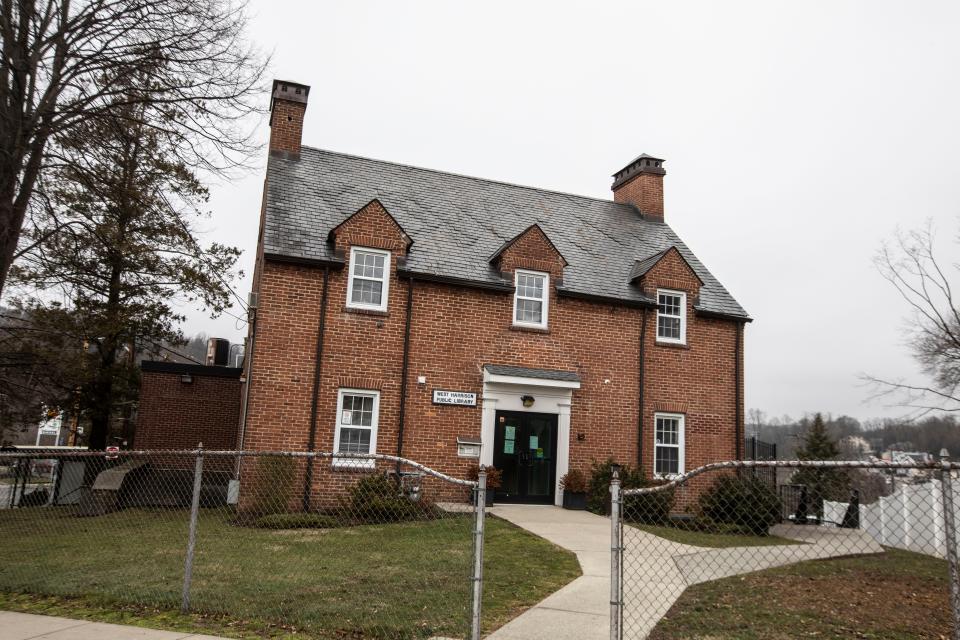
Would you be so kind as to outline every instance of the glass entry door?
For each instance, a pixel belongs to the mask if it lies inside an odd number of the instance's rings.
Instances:
[[[502,471],[501,486],[495,492],[495,501],[553,504],[555,494],[557,415],[520,412],[497,412],[493,462],[493,466]]]

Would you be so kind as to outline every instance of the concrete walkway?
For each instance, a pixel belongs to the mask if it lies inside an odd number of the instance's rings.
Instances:
[[[583,574],[562,588],[496,631],[488,637],[493,640],[575,640],[609,640],[610,582],[610,519],[583,511],[572,511],[544,505],[499,505],[490,509],[489,513],[510,522],[576,554]]]
[[[797,541],[803,544],[717,548],[706,548],[677,543],[630,526],[624,526],[623,611],[624,638],[641,639],[647,636],[687,587],[704,582],[805,561],[839,556],[883,553],[883,548],[864,531],[811,526],[777,525],[770,530],[772,535]],[[521,505],[498,505],[489,512],[576,554],[583,574],[489,636],[493,640],[561,640],[572,639],[599,640],[609,638],[610,552],[610,522],[608,518],[581,511],[570,511],[551,506]]]
[[[217,637],[187,633],[155,630],[138,627],[93,622],[49,616],[0,611],[0,640],[25,640],[40,639],[65,640],[164,640],[222,640]]]

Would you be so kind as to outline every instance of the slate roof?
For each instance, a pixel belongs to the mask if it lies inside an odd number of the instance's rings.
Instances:
[[[746,312],[693,254],[666,223],[643,218],[632,206],[610,201],[476,178],[316,149],[303,146],[299,160],[273,155],[268,161],[265,223],[263,242],[267,256],[310,261],[337,260],[327,233],[376,197],[413,240],[405,266],[409,272],[492,285],[511,286],[488,261],[499,248],[533,224],[538,224],[568,262],[560,288],[567,294],[616,298],[627,303],[653,304],[630,279],[636,262],[675,246],[703,282],[697,308],[702,311],[748,319]]]
[[[580,382],[580,376],[575,372],[531,368],[505,365],[485,364],[484,369],[494,375],[499,375],[542,379],[551,380],[573,382]]]

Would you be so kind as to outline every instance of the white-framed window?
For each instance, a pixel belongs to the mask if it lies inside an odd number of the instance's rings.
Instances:
[[[548,324],[549,284],[549,274],[518,269],[515,272],[515,288],[513,318],[514,325],[538,328],[546,328]]]
[[[376,391],[353,389],[340,389],[338,393],[337,414],[335,432],[334,453],[372,454],[376,452],[380,392]],[[360,468],[375,468],[375,459],[354,459],[333,457],[334,466]]]
[[[681,344],[686,344],[686,292],[678,291],[659,289],[657,293],[658,310],[657,315],[657,341]]]
[[[380,311],[385,311],[387,307],[390,273],[390,263],[391,255],[389,251],[359,247],[352,247],[349,268],[349,282],[347,296],[347,307],[358,308]]]
[[[654,475],[661,478],[677,476],[684,473],[685,425],[685,416],[681,414],[656,413],[654,417],[655,427],[654,458]]]

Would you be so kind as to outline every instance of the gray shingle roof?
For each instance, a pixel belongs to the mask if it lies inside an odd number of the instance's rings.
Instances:
[[[531,368],[505,365],[485,364],[484,369],[490,373],[496,375],[533,378],[551,380],[574,382],[580,382],[580,376],[575,372]]]
[[[332,246],[327,240],[329,231],[376,197],[414,241],[405,266],[409,271],[490,284],[506,284],[488,261],[497,249],[533,224],[538,224],[569,263],[565,270],[561,289],[574,294],[599,295],[636,303],[652,302],[630,280],[636,262],[675,245],[703,282],[698,310],[747,318],[746,312],[689,250],[667,224],[642,218],[633,207],[609,201],[499,182],[303,147],[300,160],[274,156],[269,157],[263,251],[274,256],[310,260],[335,260]]]

